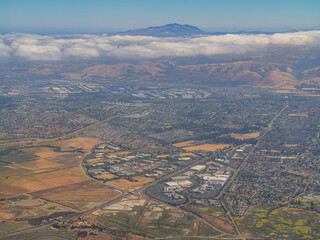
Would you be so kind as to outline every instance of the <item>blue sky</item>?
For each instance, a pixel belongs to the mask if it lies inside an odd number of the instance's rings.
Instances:
[[[245,30],[282,31],[296,29],[307,29],[320,28],[320,0],[71,0],[70,0],[0,0],[0,33],[15,32],[54,33],[94,33],[111,32],[143,27],[163,25],[170,23],[177,23],[195,25],[207,31],[232,31]]]

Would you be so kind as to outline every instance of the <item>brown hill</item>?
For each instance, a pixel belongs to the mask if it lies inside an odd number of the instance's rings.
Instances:
[[[131,80],[132,79],[156,81],[173,81],[196,83],[226,85],[245,85],[256,86],[281,87],[292,87],[304,83],[309,83],[312,81],[320,83],[320,67],[308,69],[302,69],[298,71],[293,64],[268,62],[250,61],[240,61],[224,63],[201,64],[183,65],[172,62],[145,62],[136,63],[100,64],[91,66],[85,65],[70,67],[65,67],[56,65],[40,67],[34,67],[28,70],[30,74],[43,75],[49,75],[53,73],[72,79],[83,79],[90,78],[94,76],[106,77],[112,79],[118,78]]]
[[[86,78],[92,76],[98,76],[114,78],[121,77],[139,76],[144,78],[148,78],[150,76],[160,75],[163,71],[161,64],[148,64],[144,63],[140,64],[136,64],[120,63],[121,64],[107,65],[97,65],[86,68],[81,71],[77,74],[71,73],[62,73],[62,75],[72,78]]]
[[[299,82],[293,75],[287,72],[283,72],[278,69],[277,69],[267,73],[263,79],[257,84],[263,86],[283,87],[288,87],[297,85]]]
[[[320,66],[318,67],[317,67],[307,70],[302,73],[302,79],[306,81],[303,82],[309,83],[307,82],[311,82],[309,81],[320,83]]]
[[[286,64],[262,63],[250,61],[246,62],[224,63],[200,65],[187,66],[179,67],[183,69],[184,76],[192,76],[200,78],[204,81],[212,83],[226,83],[240,85],[277,86],[293,85],[297,84],[297,79],[291,74],[285,71],[290,69]]]

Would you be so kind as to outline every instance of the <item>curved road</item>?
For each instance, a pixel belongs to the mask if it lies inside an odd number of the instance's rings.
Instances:
[[[150,187],[164,180],[179,174],[187,169],[209,159],[204,158],[197,161],[187,165],[170,173],[159,178],[153,182],[146,185],[133,191],[130,191],[105,184],[108,187],[120,191],[122,195],[110,201],[106,202],[101,205],[86,211],[79,212],[71,216],[63,218],[61,221],[65,221],[73,219],[78,217],[84,215],[91,213],[97,210],[101,209],[118,202],[132,194],[137,195],[140,197],[149,198],[151,199],[151,197],[145,194],[145,191]],[[237,176],[238,172],[244,168],[249,158],[253,152],[259,145],[262,139],[268,132],[272,130],[272,126],[275,120],[284,112],[288,105],[286,105],[271,121],[268,126],[268,127],[260,137],[258,142],[252,149],[236,171],[219,193],[218,198],[221,197],[231,184],[235,177]],[[247,238],[237,235],[231,235],[216,228],[204,219],[194,214],[179,207],[170,205],[191,215],[200,220],[204,223],[209,226],[213,229],[221,233],[219,236],[213,237],[213,239],[245,239]],[[2,235],[1,238],[29,232],[39,230],[46,227],[51,226],[59,221],[51,221],[40,225],[28,228],[21,230],[9,232]],[[92,153],[95,148],[94,146],[88,154],[82,159],[80,164],[81,168],[85,175],[91,178],[83,168],[83,163],[87,156]],[[100,124],[108,120],[108,119],[89,126],[85,128],[91,127],[95,125]],[[166,203],[153,198],[151,200],[159,202],[163,204],[169,205]],[[82,129],[69,134],[71,135],[84,129]],[[158,238],[161,239],[173,239],[171,238]],[[100,181],[93,179],[95,181],[101,183]],[[194,237],[199,239],[202,237]],[[223,236],[227,235],[227,237]]]

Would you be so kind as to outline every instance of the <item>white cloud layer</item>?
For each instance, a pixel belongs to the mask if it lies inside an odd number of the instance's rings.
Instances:
[[[53,61],[78,58],[112,57],[125,58],[150,58],[165,57],[206,55],[229,54],[243,54],[249,52],[266,49],[275,46],[320,46],[320,31],[302,31],[304,32],[286,33],[278,33],[270,35],[262,34],[251,35],[245,34],[231,34],[215,36],[204,36],[176,38],[172,38],[141,36],[118,36],[97,35],[47,36],[32,34],[14,34],[0,35],[0,59],[20,58],[32,61]]]

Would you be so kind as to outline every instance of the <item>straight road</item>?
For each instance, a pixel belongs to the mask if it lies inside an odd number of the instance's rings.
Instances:
[[[71,216],[63,218],[61,221],[67,221],[93,212],[118,202],[132,194],[139,195],[144,195],[150,197],[144,193],[148,188],[157,184],[160,182],[170,178],[179,174],[193,166],[206,161],[213,156],[209,156],[211,157],[206,157],[195,162],[189,164],[157,179],[157,180],[133,191],[125,192],[127,190],[117,188],[113,186],[111,187],[122,192],[122,195],[110,201],[106,202],[101,205],[86,211],[79,212]],[[219,193],[218,198],[221,197],[226,190],[230,185],[239,172],[246,164],[253,151],[260,145],[261,140],[272,128],[274,122],[285,110],[288,106],[287,104],[271,121],[265,131],[260,137],[257,143],[249,153],[246,158],[235,172]],[[36,226],[21,230],[5,233],[0,237],[6,237],[14,235],[27,233],[27,232],[39,230],[46,227],[51,226],[59,221],[51,221],[46,223]],[[115,117],[114,116],[102,121],[78,130],[67,135],[69,137],[79,132],[98,125],[107,121]],[[228,234],[214,227],[204,219],[188,211],[187,212],[202,221],[209,226],[223,234]],[[93,152],[94,148],[82,159],[80,164],[83,172],[87,175],[86,171],[82,167],[87,155]],[[233,239],[244,239],[243,237],[235,235]],[[164,203],[162,201],[156,200],[156,201]],[[178,207],[180,210],[184,210]]]
[[[268,127],[259,138],[258,142],[254,146],[248,154],[247,156],[234,173],[231,178],[229,178],[228,182],[224,185],[219,194],[217,197],[217,198],[221,198],[226,190],[227,190],[234,180],[239,172],[240,171],[244,168],[253,152],[259,147],[263,138],[268,132],[272,130],[272,127],[275,120],[287,109],[289,105],[287,104],[279,113],[275,115],[275,116],[270,122],[268,125]]]

